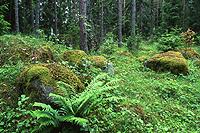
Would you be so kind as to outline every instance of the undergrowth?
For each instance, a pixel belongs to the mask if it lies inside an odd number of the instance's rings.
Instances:
[[[108,38],[98,52],[94,52],[94,54],[99,53],[103,54],[112,61],[115,70],[115,74],[112,78],[105,75],[97,80],[93,80],[88,86],[84,92],[76,94],[72,93],[67,97],[63,97],[56,95],[51,95],[54,104],[50,105],[36,103],[35,107],[29,108],[32,105],[25,96],[21,96],[18,101],[17,108],[13,108],[6,103],[5,99],[1,101],[0,124],[0,132],[19,132],[34,131],[33,128],[40,129],[47,128],[53,131],[53,129],[60,129],[61,133],[65,131],[78,132],[82,131],[96,133],[96,132],[125,133],[132,133],[136,132],[143,133],[149,133],[156,132],[160,133],[171,132],[189,132],[196,133],[200,132],[200,70],[196,60],[188,60],[189,70],[189,75],[185,76],[181,75],[175,75],[165,72],[155,72],[143,66],[143,62],[154,55],[161,52],[159,48],[159,44],[156,40],[146,41],[140,41],[138,50],[129,52],[127,48],[117,48],[115,39],[112,35],[108,35]],[[16,35],[18,36],[6,35],[0,38],[0,43],[4,45],[11,45],[23,43],[33,47],[39,47],[45,45],[53,47],[56,55],[60,55],[66,49],[65,46],[54,44],[51,42],[47,42],[43,39],[36,39],[31,37]],[[1,86],[8,85],[11,90],[14,89],[15,80],[22,69],[28,63],[21,61],[14,63],[8,63],[0,67],[0,82]],[[82,73],[94,72],[85,68]],[[198,45],[192,47],[199,52],[200,50]],[[75,71],[77,70],[74,66],[69,67]],[[174,46],[173,36],[168,41],[172,41]],[[113,78],[118,80],[112,83]],[[5,53],[1,48],[1,54]],[[99,72],[94,71],[96,76]],[[67,86],[62,84],[60,87]],[[65,62],[61,62],[60,64],[65,64]],[[67,122],[69,126],[65,126]],[[79,130],[74,130],[75,128]]]

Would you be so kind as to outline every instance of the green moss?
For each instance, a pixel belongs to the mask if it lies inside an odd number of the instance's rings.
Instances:
[[[82,91],[84,88],[84,86],[77,76],[69,69],[63,66],[56,64],[38,64],[36,65],[32,65],[28,67],[25,69],[24,70],[18,78],[16,87],[18,91],[16,92],[20,94],[18,95],[25,94],[35,101],[45,102],[47,101],[48,102],[49,100],[48,95],[51,91],[52,92],[56,94],[59,94],[64,96],[67,95],[65,90],[58,88],[56,83],[59,81],[61,81],[70,85],[71,86],[78,92]]]
[[[76,65],[81,65],[81,63],[82,59],[87,57],[87,55],[84,51],[78,50],[68,50],[70,51],[65,51],[63,54],[63,60],[67,61],[71,63],[78,64]]]
[[[52,50],[49,46],[44,46],[36,50],[35,57],[36,55],[37,60],[38,60],[45,63],[49,62],[53,62],[54,60],[54,56]]]
[[[0,60],[1,65],[5,64],[6,63],[11,62],[15,64],[16,62],[20,60],[23,61],[29,61],[31,58],[32,53],[33,49],[33,48],[25,44],[15,44],[17,45],[9,46],[5,46],[1,49],[4,49],[4,51],[0,51],[1,52],[0,55],[1,62]]]
[[[179,50],[183,56],[187,59],[191,59],[200,58],[200,54],[198,52],[191,48],[187,48]]]
[[[147,61],[145,62],[145,66],[146,66],[151,69],[157,71],[169,71],[175,74],[187,74],[189,70],[188,71],[188,67],[186,59],[183,57],[181,53],[172,51],[169,51],[164,53],[158,54],[156,55],[151,58]]]
[[[49,70],[48,68],[38,65],[34,65],[30,68],[28,68],[28,69],[25,76],[27,81],[30,82],[30,81],[35,79],[39,79],[43,82],[42,83],[46,84],[50,84],[52,81],[52,75]]]
[[[107,63],[107,59],[105,57],[101,56],[92,56],[88,57],[89,61],[91,61],[92,62],[94,66],[101,68],[105,67]]]
[[[53,76],[54,80],[58,81],[62,81],[74,87],[76,90],[81,91],[84,89],[84,85],[83,84],[80,80],[69,68],[56,64],[46,64],[48,65],[43,65],[45,66],[49,69]]]

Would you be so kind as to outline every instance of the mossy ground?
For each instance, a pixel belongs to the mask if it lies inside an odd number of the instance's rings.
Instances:
[[[122,81],[120,83],[120,90],[118,90],[123,96],[129,98],[135,105],[139,105],[141,109],[134,109],[133,111],[137,113],[144,114],[143,118],[139,116],[142,120],[141,123],[137,122],[137,126],[141,125],[141,131],[137,130],[136,132],[157,132],[161,133],[166,132],[194,132],[196,133],[200,131],[199,118],[200,120],[200,106],[199,102],[200,92],[200,69],[194,65],[194,61],[189,61],[190,74],[186,76],[179,75],[179,76],[170,73],[164,72],[156,72],[144,67],[142,62],[138,61],[136,57],[147,56],[152,56],[152,53],[160,52],[153,46],[148,46],[148,44],[142,44],[141,47],[145,47],[146,50],[143,50],[134,55],[135,57],[122,57],[118,55],[114,55],[112,60],[116,66],[116,73],[118,78],[122,78]],[[129,104],[132,102],[128,102]]]
[[[200,132],[200,126],[199,122],[200,118],[200,68],[196,65],[194,60],[188,60],[189,69],[190,73],[187,75],[175,75],[169,72],[156,72],[143,66],[143,61],[160,52],[156,49],[158,44],[145,41],[141,43],[140,48],[137,52],[133,52],[129,57],[129,54],[121,55],[122,52],[116,52],[104,56],[113,62],[115,69],[115,77],[120,79],[118,88],[114,90],[113,94],[126,98],[127,100],[119,105],[116,105],[115,102],[110,104],[109,108],[105,108],[105,105],[101,105],[91,115],[92,119],[92,128],[98,128],[98,132],[134,132],[149,133],[156,132],[160,133],[171,132],[192,132],[196,133]],[[0,69],[0,82],[6,82],[12,88],[14,84],[13,80],[20,74],[20,72],[27,62],[12,64],[5,64]],[[0,37],[1,43],[8,45],[20,41],[24,41],[30,45],[34,44],[38,49],[42,42],[46,45],[53,46],[50,44],[46,44],[47,42],[28,37],[12,36],[3,36],[5,37]],[[62,54],[66,49],[63,45],[53,45],[57,55]],[[126,47],[115,51],[127,51]],[[128,112],[123,113],[118,110],[125,110],[128,109]],[[194,49],[200,52],[200,49],[197,45]],[[97,111],[100,111],[100,117],[96,116]],[[60,69],[61,72],[64,69]]]

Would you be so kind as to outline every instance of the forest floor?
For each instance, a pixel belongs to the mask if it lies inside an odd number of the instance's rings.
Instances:
[[[156,72],[144,67],[143,62],[155,54],[160,52],[157,49],[157,44],[144,41],[140,46],[140,49],[136,52],[131,53],[125,48],[117,49],[114,53],[105,55],[114,65],[115,73],[114,78],[119,79],[118,85],[120,86],[113,92],[117,96],[128,99],[116,106],[120,107],[120,112],[113,107],[104,109],[103,108],[99,109],[103,113],[100,115],[95,115],[88,118],[91,122],[91,127],[94,128],[94,132],[127,132],[161,132],[159,133],[168,132],[187,132],[196,133],[200,132],[200,69],[198,65],[196,65],[194,60],[188,60],[189,68],[189,75],[176,75],[165,72]],[[9,45],[14,45],[11,43],[28,44],[28,46],[37,47],[41,47],[41,45],[48,45],[53,47],[56,55],[58,55],[67,49],[63,46],[48,44],[47,42],[27,37],[14,37],[6,36],[0,38],[0,44]],[[1,85],[7,82],[12,86],[19,74],[27,63],[22,61],[16,62],[13,65],[12,61],[7,63],[0,67],[0,79]],[[6,54],[2,48],[0,51],[0,55]],[[198,51],[200,51],[200,47],[193,47]],[[14,61],[16,61],[13,56]]]
[[[140,118],[146,123],[144,127],[148,129],[143,132],[200,132],[199,122],[200,122],[200,103],[199,99],[200,95],[200,71],[199,67],[194,64],[194,61],[188,60],[190,70],[190,74],[186,76],[181,75],[177,76],[170,73],[156,72],[144,67],[143,60],[150,57],[158,52],[155,45],[151,44],[144,44],[141,46],[141,50],[131,56],[114,55],[114,62],[116,65],[116,73],[118,78],[122,79],[123,82],[120,83],[120,90],[123,95],[131,99],[132,103],[136,103],[136,107],[133,109],[142,117]]]

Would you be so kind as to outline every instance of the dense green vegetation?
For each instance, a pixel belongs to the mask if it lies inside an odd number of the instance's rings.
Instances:
[[[175,75],[169,72],[157,72],[145,67],[144,62],[160,51],[160,46],[159,42],[163,40],[150,40],[148,41],[140,39],[139,44],[139,50],[129,51],[126,47],[118,48],[113,35],[109,35],[98,52],[93,52],[94,55],[104,55],[114,66],[115,74],[108,72],[109,76],[99,68],[92,67],[92,63],[84,59],[83,66],[79,64],[74,64],[64,60],[62,54],[72,50],[67,47],[50,42],[48,42],[43,39],[36,39],[33,37],[17,35],[5,35],[0,37],[1,49],[1,57],[6,60],[1,60],[0,76],[1,84],[1,119],[0,128],[1,132],[22,132],[31,131],[35,132],[39,131],[50,132],[56,131],[65,132],[118,132],[199,132],[200,106],[200,80],[200,76],[199,61],[198,57],[190,58],[186,61],[188,62],[189,74],[185,75]],[[53,103],[34,103],[34,99],[29,98],[20,93],[16,93],[16,85],[21,74],[31,64],[42,64],[47,63],[51,65],[51,60],[46,56],[42,56],[33,61],[30,53],[45,46],[50,48],[54,59],[52,62],[68,67],[78,75],[82,74],[87,77],[89,76],[91,80],[81,80],[87,87],[81,92],[76,92],[75,88],[61,81],[57,82],[58,87],[63,90],[61,95],[51,94]],[[198,52],[200,49],[196,43],[192,48]],[[14,48],[13,54],[7,54],[6,50]],[[183,43],[182,41],[178,47]],[[182,45],[182,48],[186,46]],[[10,53],[12,50],[8,50]]]
[[[86,0],[1,0],[0,11],[0,132],[5,133],[79,133],[168,133],[200,133],[200,27],[200,13],[200,0]]]

